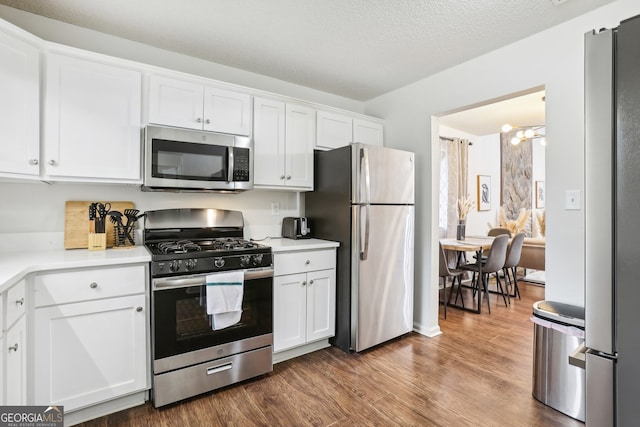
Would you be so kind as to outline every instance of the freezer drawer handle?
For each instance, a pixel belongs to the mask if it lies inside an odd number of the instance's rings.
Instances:
[[[233,365],[232,362],[230,362],[219,366],[207,368],[207,375],[210,375],[218,373],[232,369]]]

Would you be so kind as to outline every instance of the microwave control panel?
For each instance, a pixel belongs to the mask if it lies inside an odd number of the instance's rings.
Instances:
[[[234,159],[233,174],[233,181],[250,181],[250,150],[246,148],[242,148],[234,147],[233,150]]]

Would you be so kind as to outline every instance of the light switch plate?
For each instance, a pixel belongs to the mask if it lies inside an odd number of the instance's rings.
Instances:
[[[280,214],[280,209],[279,202],[271,202],[271,215],[276,216]]]
[[[565,195],[565,210],[580,210],[580,190],[566,190]]]

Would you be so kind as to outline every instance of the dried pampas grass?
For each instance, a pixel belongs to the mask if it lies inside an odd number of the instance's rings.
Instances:
[[[472,201],[468,195],[465,197],[463,197],[459,199],[457,204],[458,216],[459,220],[466,220],[467,215],[471,209],[472,209],[474,204],[473,199]]]
[[[499,211],[499,216],[498,225],[495,227],[489,223],[488,224],[489,228],[505,228],[509,230],[513,235],[523,232],[527,232],[527,226],[530,220],[531,216],[531,210],[522,207],[516,220],[507,220],[504,209],[501,205]]]
[[[536,213],[536,218],[539,232],[542,237],[545,237],[546,227],[546,214],[544,209],[541,213]]]

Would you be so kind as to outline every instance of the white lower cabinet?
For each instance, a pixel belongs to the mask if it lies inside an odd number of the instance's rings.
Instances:
[[[335,249],[327,250],[305,251],[283,254],[276,253],[274,257],[274,353],[280,352],[332,337],[335,333],[335,304],[336,300],[335,279]]]
[[[5,405],[25,405],[27,402],[26,394],[27,388],[26,380],[27,365],[26,326],[25,316],[23,316],[5,333],[4,344],[4,354],[6,371],[5,376],[6,390]]]
[[[34,278],[34,356],[33,381],[34,403],[38,405],[64,405],[65,413],[99,404],[149,388],[149,374],[147,325],[149,320],[145,284],[147,279],[146,266],[137,265],[124,267],[81,270],[39,275]]]

